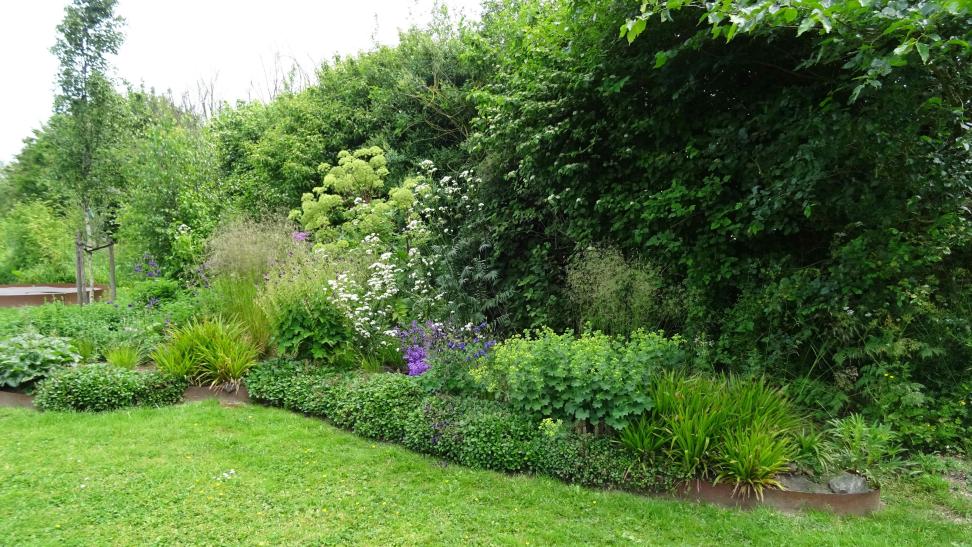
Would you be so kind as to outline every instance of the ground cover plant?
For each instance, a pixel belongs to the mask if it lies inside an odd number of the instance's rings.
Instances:
[[[0,444],[0,534],[13,544],[68,543],[350,543],[527,544],[563,545],[615,543],[715,544],[734,543],[813,545],[840,543],[883,546],[889,538],[902,545],[957,544],[966,540],[972,508],[966,496],[969,486],[953,463],[951,479],[929,475],[885,484],[885,509],[870,517],[837,517],[823,513],[783,514],[765,509],[743,512],[624,493],[572,487],[550,479],[506,475],[443,464],[438,459],[342,432],[322,422],[277,409],[250,406],[230,408],[212,402],[94,414],[39,413],[16,409],[0,409],[0,425],[7,441]]]
[[[137,406],[159,407],[180,402],[186,387],[186,380],[154,372],[143,372],[124,369],[110,364],[87,364],[72,368],[57,371],[38,385],[34,402],[39,409],[47,411],[87,411],[98,412]]]

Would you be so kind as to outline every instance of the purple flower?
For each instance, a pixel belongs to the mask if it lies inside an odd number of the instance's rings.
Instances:
[[[427,361],[428,354],[425,347],[412,345],[405,350],[404,358],[408,367],[408,374],[411,376],[417,376],[426,372],[429,368]]]
[[[298,242],[304,242],[308,241],[310,234],[309,232],[301,231],[295,231],[291,234],[293,241]]]

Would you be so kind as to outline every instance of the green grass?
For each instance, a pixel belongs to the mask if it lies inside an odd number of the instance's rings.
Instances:
[[[508,476],[447,465],[394,446],[371,442],[335,429],[322,422],[279,410],[254,406],[226,407],[207,402],[159,409],[143,409],[100,414],[43,414],[21,409],[0,409],[0,543],[12,545],[41,544],[374,544],[672,544],[959,544],[972,542],[972,503],[937,482],[889,485],[884,492],[888,506],[872,517],[838,517],[821,513],[789,515],[767,510],[744,512],[565,485],[543,478]],[[233,469],[232,479],[219,478]]]

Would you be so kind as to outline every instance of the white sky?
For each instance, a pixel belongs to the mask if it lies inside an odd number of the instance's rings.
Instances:
[[[119,0],[117,13],[126,19],[124,44],[115,60],[116,76],[137,85],[142,83],[159,91],[171,90],[177,99],[187,90],[195,93],[198,81],[215,79],[216,96],[233,102],[237,99],[261,98],[266,95],[267,81],[281,64],[289,67],[295,60],[309,72],[336,54],[346,55],[370,48],[374,39],[383,44],[395,44],[398,30],[429,21],[436,0]],[[56,29],[68,0],[0,0],[0,72],[5,78],[0,84],[0,162],[9,162],[21,148],[23,139],[48,118],[53,102],[57,64],[49,50],[56,40]],[[476,18],[479,13],[479,0],[439,0],[453,12]]]

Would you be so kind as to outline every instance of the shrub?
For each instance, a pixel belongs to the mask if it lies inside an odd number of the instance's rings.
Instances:
[[[290,361],[274,360],[258,365],[247,377],[249,392],[254,399],[329,419],[337,425],[372,438],[399,442],[411,449],[469,466],[509,472],[531,472],[545,474],[567,481],[594,486],[654,490],[673,484],[677,477],[660,466],[635,465],[638,460],[609,439],[578,434],[549,420],[541,422],[525,416],[498,402],[443,395],[425,395],[416,378],[395,374],[337,374]]]
[[[151,372],[141,372],[123,369],[105,364],[92,364],[59,371],[39,384],[34,402],[43,411],[105,411],[134,406],[151,406],[155,407],[179,403],[187,384],[183,380]]]
[[[158,277],[135,282],[130,291],[130,296],[133,303],[140,306],[154,307],[164,302],[168,302],[173,301],[179,298],[182,292],[182,285],[176,280]]]
[[[901,465],[895,458],[900,452],[895,433],[886,425],[879,423],[869,423],[858,413],[846,417],[829,421],[826,433],[829,439],[833,453],[833,465],[839,469],[852,471],[865,477],[873,483],[878,484],[883,477]]]
[[[404,423],[409,411],[417,406],[422,396],[422,389],[414,378],[398,374],[373,374],[355,378],[347,384],[347,388],[339,397],[335,397],[329,418],[337,425],[353,431],[366,437],[393,442],[401,442],[404,436]]]
[[[105,352],[105,361],[112,366],[128,369],[133,369],[142,363],[143,358],[143,354],[140,348],[128,345],[120,345]]]
[[[27,333],[0,341],[0,386],[18,388],[45,377],[60,368],[77,365],[81,358],[73,349],[67,339],[58,337],[46,336],[35,333]]]
[[[184,378],[195,384],[208,384],[212,387],[220,386],[227,391],[235,391],[244,375],[257,362],[258,350],[248,339],[244,330],[238,323],[228,322],[218,318],[190,322],[184,326],[173,331],[169,341],[155,350],[151,356],[160,371],[173,376]]]
[[[631,418],[639,416],[653,406],[649,394],[652,381],[658,371],[682,366],[685,357],[679,337],[669,339],[658,333],[634,332],[627,341],[597,333],[588,333],[577,339],[570,334],[559,335],[548,329],[509,339],[498,345],[493,357],[473,372],[487,390],[520,412],[533,417],[563,419],[569,423],[580,422],[622,429]]]
[[[340,366],[345,365],[353,334],[347,318],[330,300],[321,272],[314,272],[307,268],[302,268],[296,271],[272,276],[261,298],[261,303],[267,315],[273,338],[281,354],[302,359],[308,359]]]

